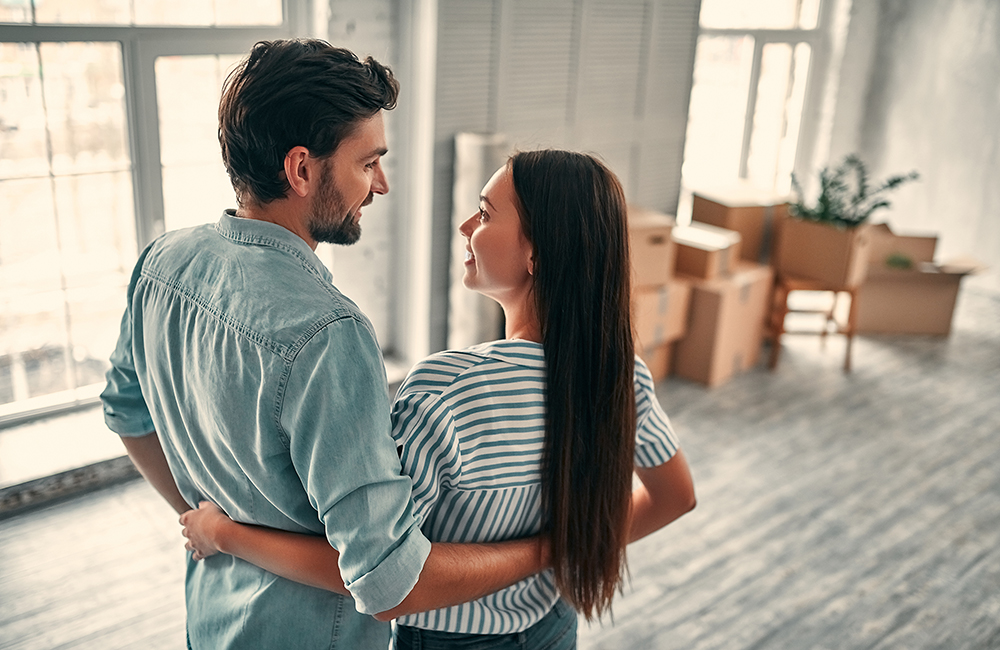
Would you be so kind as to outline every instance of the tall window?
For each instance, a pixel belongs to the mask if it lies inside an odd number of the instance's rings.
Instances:
[[[0,0],[0,426],[39,414],[96,401],[124,307],[124,289],[139,249],[163,230],[216,220],[218,211],[235,203],[220,159],[214,117],[221,84],[228,69],[258,40],[307,33],[309,0]]]
[[[697,48],[683,171],[685,185],[690,188],[748,183],[762,190],[787,194],[798,151],[811,69],[815,69],[815,54],[821,42],[821,0],[703,0],[700,19],[701,27]]]
[[[217,134],[218,124],[216,118],[222,84],[228,72],[239,60],[241,56],[167,56],[157,58],[155,68],[159,122],[160,158],[162,178],[165,230],[173,230],[216,220],[222,208],[236,206],[235,196],[221,159]]]
[[[88,397],[79,389],[101,382],[108,348],[113,343],[122,306],[121,290],[136,254],[131,166],[126,131],[121,50],[119,43],[61,42],[57,43],[0,43],[0,248],[0,405],[17,406],[52,404]]]

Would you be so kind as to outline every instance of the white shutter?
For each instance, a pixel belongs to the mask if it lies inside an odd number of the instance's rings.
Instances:
[[[507,135],[509,140],[516,148],[529,149],[544,147],[565,148],[567,140],[569,101],[575,86],[573,82],[577,55],[576,33],[579,15],[579,2],[575,0],[551,0],[544,2],[533,0],[511,0],[503,5],[500,57],[497,130]]]
[[[681,171],[697,35],[700,0],[668,0],[655,3],[644,104],[642,108],[643,120],[640,148],[636,161],[636,181],[631,199],[638,204],[672,213],[676,210],[680,192]]]
[[[676,211],[700,4],[700,0],[438,0],[438,25],[433,206],[432,347],[445,346],[454,141],[457,132],[496,132],[505,134],[512,145],[519,148],[556,147],[597,152],[620,177],[630,200],[666,212]]]

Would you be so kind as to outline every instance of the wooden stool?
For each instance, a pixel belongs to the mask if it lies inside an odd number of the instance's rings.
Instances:
[[[818,335],[824,339],[828,333],[844,335],[847,341],[844,365],[844,372],[851,372],[851,355],[853,339],[856,329],[857,287],[834,287],[821,282],[807,279],[782,276],[776,276],[768,325],[772,344],[768,367],[772,370],[776,369],[781,349],[781,338],[783,334],[801,334]],[[803,309],[789,309],[788,298],[791,291],[808,291],[829,292],[834,294],[833,304],[829,310]],[[807,330],[786,331],[785,326],[785,317],[790,313],[806,313],[823,314],[826,318],[822,331]],[[846,324],[836,321],[835,312],[840,295],[845,293],[849,295],[850,303],[848,318]],[[830,327],[833,323],[832,333]]]

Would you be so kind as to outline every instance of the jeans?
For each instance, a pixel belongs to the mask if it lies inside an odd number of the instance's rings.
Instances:
[[[574,650],[576,646],[577,617],[575,611],[563,601],[559,600],[548,614],[536,624],[524,631],[506,634],[494,635],[462,634],[436,631],[400,625],[396,626],[394,650]]]

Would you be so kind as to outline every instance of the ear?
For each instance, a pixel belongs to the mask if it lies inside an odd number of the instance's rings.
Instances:
[[[533,251],[529,253],[527,259],[527,266],[529,275],[533,276],[535,268],[535,260],[534,256]]]
[[[300,197],[305,197],[310,193],[312,185],[318,176],[318,170],[315,165],[315,160],[304,146],[296,146],[289,150],[284,159],[284,172],[292,192]]]

